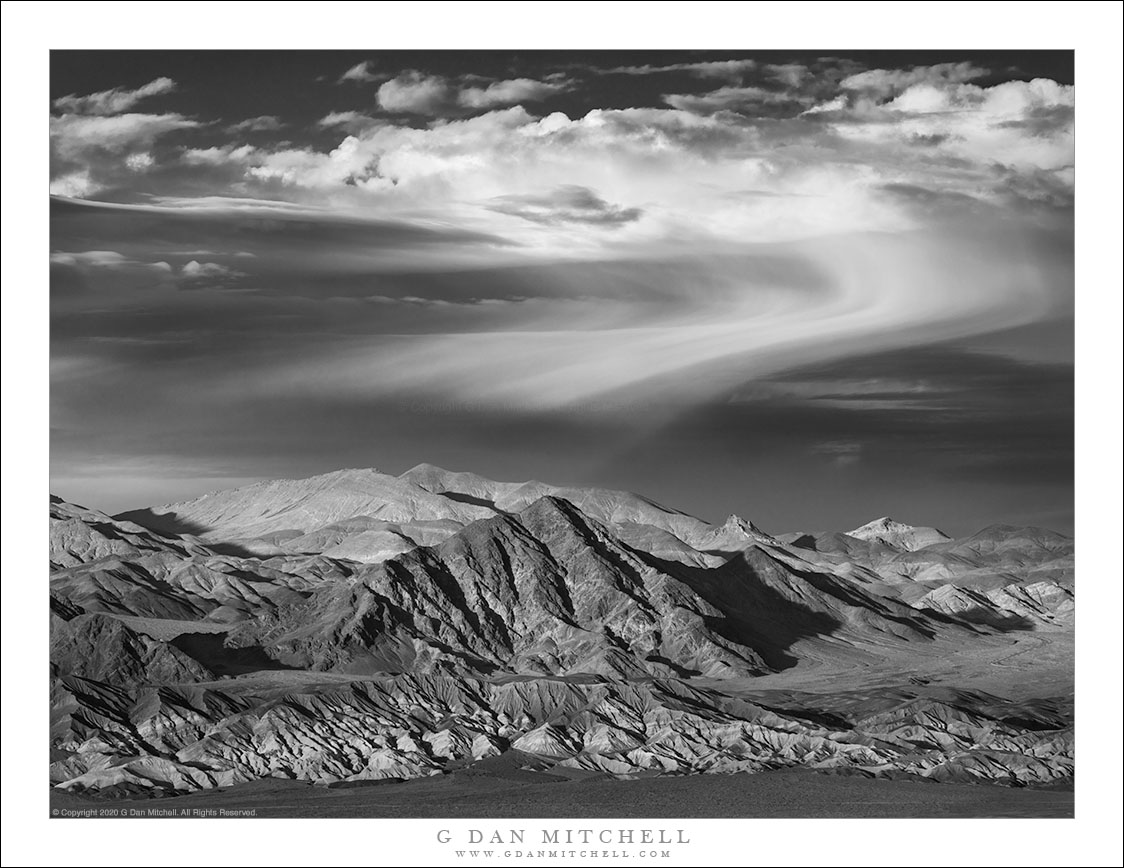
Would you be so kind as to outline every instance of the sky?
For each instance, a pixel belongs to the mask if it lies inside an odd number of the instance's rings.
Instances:
[[[502,479],[627,488],[713,521],[735,512],[769,531],[848,529],[882,515],[963,535],[995,522],[1072,530],[1074,438],[1074,97],[1072,52],[508,52],[187,51],[52,51],[50,89],[51,489],[58,496],[113,513],[255,481],[366,466],[397,474],[422,461]]]

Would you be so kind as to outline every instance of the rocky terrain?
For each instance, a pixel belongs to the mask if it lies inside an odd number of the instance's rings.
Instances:
[[[627,492],[499,482],[422,464],[398,477],[352,469],[303,480],[273,481],[113,517],[51,497],[51,783],[59,790],[101,798],[175,794],[280,778],[333,786],[458,774],[499,760],[530,775],[632,778],[662,775],[752,773],[793,767],[869,777],[1055,786],[1073,779],[1072,681],[1073,540],[1047,530],[993,526],[963,539],[882,517],[847,533],[767,533],[737,515],[716,526]]]

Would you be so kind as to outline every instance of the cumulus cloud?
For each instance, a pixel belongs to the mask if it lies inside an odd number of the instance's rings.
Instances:
[[[484,109],[540,101],[570,88],[570,83],[564,80],[550,81],[541,81],[525,78],[518,78],[494,82],[485,87],[469,87],[460,92],[457,99],[460,105],[475,109]]]
[[[185,149],[182,154],[182,161],[190,165],[219,165],[244,162],[258,152],[257,148],[248,145],[228,145]]]
[[[1074,88],[1041,78],[1030,81],[1009,81],[989,87],[966,84],[935,85],[927,82],[912,84],[891,100],[875,107],[867,105],[841,107],[823,115],[836,121],[834,131],[850,140],[888,145],[892,143],[929,144],[937,154],[971,162],[981,170],[998,165],[1024,172],[1065,171],[1074,164],[1073,116]]]
[[[157,140],[172,133],[197,128],[201,123],[176,113],[158,115],[128,113],[117,115],[87,115],[69,114],[50,117],[51,194],[71,197],[93,196],[129,176],[144,173],[153,168],[156,162],[151,150]]]
[[[52,195],[73,198],[82,198],[92,195],[100,190],[101,186],[94,181],[88,169],[65,173],[51,179],[48,192]]]
[[[432,115],[439,115],[445,113],[451,104],[455,104],[455,91],[447,80],[440,76],[427,75],[416,70],[409,70],[382,84],[377,91],[377,100],[380,107],[387,112]]]
[[[122,176],[146,173],[157,164],[151,148],[158,139],[174,132],[202,127],[202,123],[177,112],[167,112],[158,114],[128,111],[143,100],[177,90],[177,84],[170,78],[160,77],[137,89],[117,88],[81,96],[73,94],[56,99],[52,104],[55,111],[49,121],[51,164],[51,194],[72,197],[92,196],[122,180]]]
[[[677,101],[680,108],[595,109],[576,119],[558,111],[540,118],[521,106],[439,121],[423,127],[341,111],[321,118],[322,127],[341,131],[329,148],[310,144],[250,145],[235,142],[182,151],[182,164],[213,172],[213,185],[237,185],[237,196],[286,199],[308,206],[428,213],[436,220],[505,234],[515,242],[543,254],[589,255],[572,235],[588,226],[590,244],[684,245],[808,237],[845,227],[873,231],[898,231],[933,217],[953,219],[958,207],[972,213],[1016,198],[1064,208],[1066,191],[1072,192],[1072,89],[1043,81],[1008,83],[987,88],[971,84],[914,84],[890,101],[859,109],[845,92],[833,105],[802,117],[779,90],[726,87]],[[631,218],[630,208],[644,209],[643,221],[577,209],[552,211],[544,192],[569,187],[590,190]],[[921,199],[886,195],[887,184],[931,188],[937,208],[918,209]],[[535,226],[567,226],[567,244],[558,244]],[[627,233],[595,232],[597,226],[632,224]],[[518,211],[525,219],[494,228],[495,221]],[[730,190],[755,190],[754,197],[730,197]],[[81,188],[81,176],[66,181]]]
[[[59,112],[93,115],[111,115],[127,111],[144,99],[172,92],[177,88],[176,82],[166,77],[160,77],[136,89],[117,88],[81,96],[72,94],[57,99],[51,104]]]
[[[416,70],[409,70],[380,85],[377,94],[379,106],[386,112],[435,116],[457,116],[470,112],[539,101],[572,88],[572,83],[563,77],[555,75],[543,80],[524,78],[492,81],[485,85],[474,84],[469,86],[463,84],[478,77],[466,77],[459,82],[437,75],[428,75]]]
[[[798,240],[839,231],[897,232],[974,217],[993,209],[1051,219],[1048,211],[1072,207],[1073,89],[1046,80],[1014,81],[988,87],[958,80],[979,72],[968,64],[899,71],[895,86],[914,81],[891,98],[875,101],[879,77],[861,78],[841,65],[816,86],[835,87],[841,77],[855,87],[804,116],[795,100],[809,100],[813,87],[805,82],[794,92],[767,87],[726,85],[702,94],[669,94],[669,108],[594,109],[577,118],[557,111],[540,117],[523,106],[464,114],[459,84],[413,71],[383,84],[392,106],[455,112],[429,124],[340,110],[320,118],[319,127],[340,132],[327,147],[309,141],[248,144],[235,141],[180,150],[175,168],[183,186],[149,194],[176,207],[194,207],[200,189],[225,190],[212,207],[233,209],[239,197],[251,208],[275,207],[370,210],[503,237],[524,256],[572,258],[631,255],[644,250],[673,251],[715,249],[756,241]],[[143,156],[166,130],[197,123],[181,116],[129,115],[55,117],[56,152],[68,157],[55,173],[51,190],[62,195],[90,195],[106,182],[105,165],[117,166],[116,182],[141,174],[163,180]],[[474,99],[525,96],[533,78],[475,84]],[[804,72],[759,68],[774,79],[801,79]]]
[[[155,164],[155,160],[151,154],[147,152],[136,152],[128,156],[125,161],[127,167],[131,170],[137,172],[142,172],[148,170]]]
[[[211,284],[222,283],[245,276],[242,272],[216,262],[191,260],[183,265],[180,270],[181,279],[190,283],[207,283]]]

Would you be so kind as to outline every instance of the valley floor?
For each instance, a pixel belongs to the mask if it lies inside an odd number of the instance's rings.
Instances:
[[[890,818],[1073,818],[1073,790],[1004,787],[985,784],[929,783],[910,780],[877,780],[796,770],[754,774],[667,776],[636,780],[569,779],[494,765],[430,779],[383,783],[351,788],[327,788],[294,781],[264,780],[225,789],[159,799],[93,800],[52,789],[51,809],[66,817],[91,809],[124,812],[129,816],[167,816],[166,812],[228,812],[227,816],[270,818]]]

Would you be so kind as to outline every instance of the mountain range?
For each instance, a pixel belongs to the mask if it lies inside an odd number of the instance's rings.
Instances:
[[[185,792],[281,775],[325,784],[446,774],[502,754],[529,771],[616,775],[753,771],[797,765],[872,775],[1038,784],[1072,777],[1071,692],[1036,695],[1030,665],[1048,658],[1064,689],[1074,619],[1073,540],[1045,529],[992,526],[963,539],[882,517],[845,533],[767,533],[737,515],[715,525],[629,492],[505,482],[422,464],[396,477],[371,470],[344,470],[300,480],[276,480],[112,516],[50,497],[52,785],[97,796]],[[993,691],[996,666],[1009,666],[1014,696]]]

